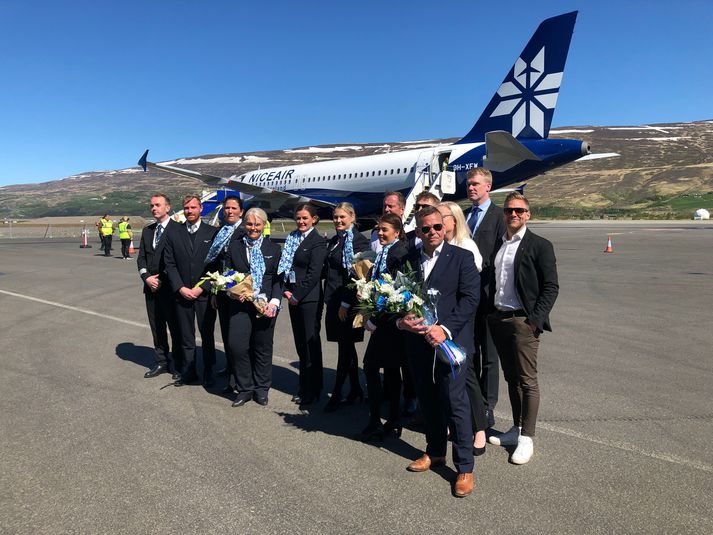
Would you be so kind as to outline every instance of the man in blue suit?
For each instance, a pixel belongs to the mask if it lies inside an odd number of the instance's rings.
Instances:
[[[472,252],[445,243],[442,215],[435,207],[427,206],[418,211],[416,217],[417,227],[416,232],[422,243],[412,247],[406,259],[423,283],[423,290],[434,289],[440,292],[436,307],[438,322],[431,326],[423,326],[423,320],[410,315],[397,321],[397,327],[406,331],[405,342],[409,361],[413,371],[417,394],[424,418],[427,445],[425,453],[406,468],[413,472],[424,472],[433,466],[445,463],[449,427],[453,444],[453,460],[458,473],[454,490],[455,496],[464,497],[471,493],[473,488],[473,432],[470,414],[470,405],[466,390],[467,362],[454,370],[435,356],[435,348],[449,338],[466,350],[471,359],[474,352],[473,323],[480,296],[480,282]]]

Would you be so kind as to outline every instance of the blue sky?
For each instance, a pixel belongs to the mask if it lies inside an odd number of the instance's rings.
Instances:
[[[469,130],[539,23],[549,16],[580,9],[552,127],[582,125],[624,125],[713,119],[713,4],[706,1],[524,1],[496,2],[474,1],[241,1],[40,1],[0,0],[0,185],[51,180],[85,171],[131,167],[146,147],[156,161],[203,154],[263,150],[332,143],[398,141],[460,136]]]

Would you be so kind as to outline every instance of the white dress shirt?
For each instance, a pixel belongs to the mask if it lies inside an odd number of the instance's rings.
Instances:
[[[508,311],[519,310],[523,308],[518,298],[515,283],[515,273],[514,260],[519,247],[526,231],[526,226],[524,225],[509,241],[506,234],[502,237],[503,243],[495,258],[495,274],[496,290],[494,298],[495,307],[499,310],[504,311]]]
[[[427,280],[441,253],[443,246],[443,241],[434,251],[430,258],[426,253],[421,246],[421,254],[420,258],[423,276],[423,280],[426,281]]]
[[[201,220],[199,218],[198,220],[195,224],[191,224],[187,223],[186,226],[187,230],[189,234],[194,234],[199,228],[201,224]]]
[[[162,222],[158,222],[157,226],[154,232],[153,240],[152,245],[153,243],[153,248],[155,249],[157,245],[156,234],[156,229],[157,231],[159,225],[163,227],[163,233],[167,232],[166,231],[167,226],[170,220],[170,217],[168,217]]]
[[[455,243],[455,239],[449,242],[452,245],[465,249],[469,251],[473,254],[476,268],[478,272],[482,272],[482,266],[483,260],[481,255],[477,246],[473,240],[467,237],[461,244]]]

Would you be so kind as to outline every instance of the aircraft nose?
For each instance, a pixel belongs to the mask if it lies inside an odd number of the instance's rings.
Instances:
[[[591,153],[591,148],[589,142],[583,141],[581,147],[581,152],[583,156],[587,155]]]

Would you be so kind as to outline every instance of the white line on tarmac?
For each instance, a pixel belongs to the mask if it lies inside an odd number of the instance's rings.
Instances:
[[[706,472],[713,473],[713,466],[700,462],[664,453],[653,451],[648,451],[630,443],[608,440],[596,437],[583,433],[544,422],[540,422],[537,427],[556,433],[613,448],[633,453],[666,462],[680,465]],[[109,317],[103,313],[99,313],[86,309],[24,295],[0,289],[0,294],[3,294],[64,309],[112,320],[139,328],[148,328],[147,324],[115,317]],[[292,360],[279,356],[272,356],[277,360],[288,363]],[[497,413],[498,418],[508,418],[505,414]],[[219,342],[215,345],[223,347]]]

